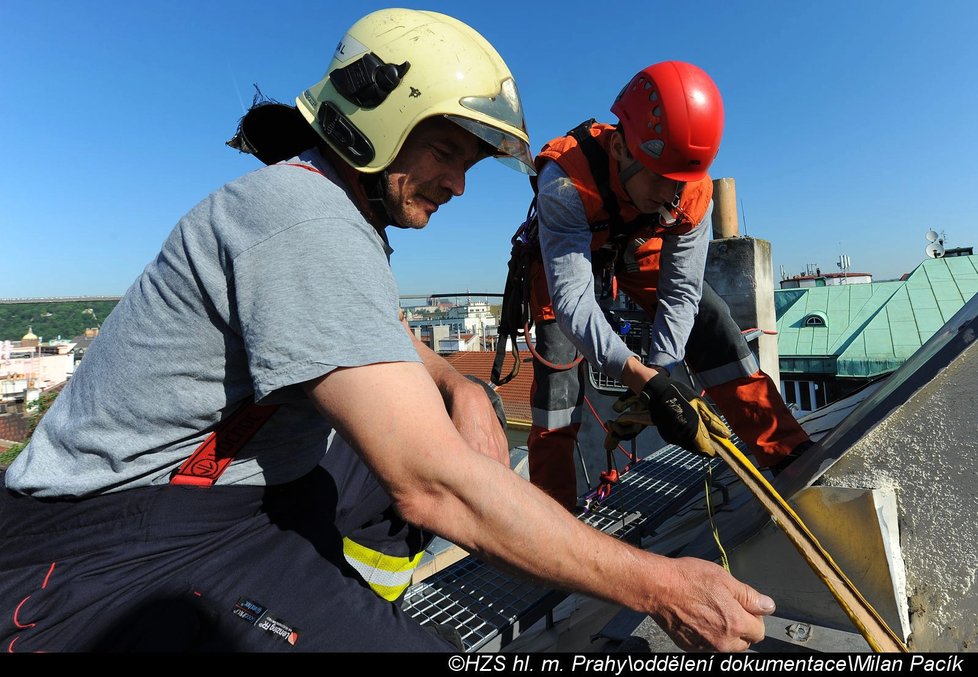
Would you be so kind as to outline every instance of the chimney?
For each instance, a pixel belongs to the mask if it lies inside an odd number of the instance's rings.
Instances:
[[[731,178],[720,178],[713,180],[713,209],[712,213],[713,239],[722,239],[735,237],[739,236],[739,229],[736,199],[735,179]]]

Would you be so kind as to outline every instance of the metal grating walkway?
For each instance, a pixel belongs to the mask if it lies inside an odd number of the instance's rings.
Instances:
[[[552,604],[544,608],[540,605],[554,593],[501,572],[470,556],[414,586],[407,591],[403,605],[405,611],[423,625],[430,623],[447,624],[457,630],[467,651],[477,650],[519,622],[534,622],[552,608]],[[564,596],[560,596],[553,600],[553,605]]]
[[[549,612],[567,595],[562,592],[549,590],[510,576],[470,556],[429,577],[408,589],[402,604],[404,611],[423,625],[433,623],[446,624],[457,629],[467,651],[498,649]],[[703,481],[707,467],[712,465],[715,473],[720,461],[703,457],[675,446],[667,446],[635,464],[621,479],[606,500],[579,515],[580,519],[591,526],[616,537],[636,544],[681,507],[695,494],[703,491]]]

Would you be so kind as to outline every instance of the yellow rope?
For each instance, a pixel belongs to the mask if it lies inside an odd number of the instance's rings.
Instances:
[[[705,482],[706,504],[707,510],[714,539],[719,549],[721,557],[720,558],[721,564],[726,571],[730,574],[730,568],[727,555],[722,545],[714,518],[714,513],[711,502],[711,498],[712,480],[713,476],[712,471],[712,465],[707,458],[702,459],[706,469]]]

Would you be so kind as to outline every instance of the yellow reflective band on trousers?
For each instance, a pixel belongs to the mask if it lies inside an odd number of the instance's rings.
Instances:
[[[343,543],[345,559],[362,577],[378,596],[388,601],[395,601],[409,585],[414,571],[420,562],[424,552],[420,552],[411,558],[392,556],[373,550],[355,542],[348,538],[344,538]]]

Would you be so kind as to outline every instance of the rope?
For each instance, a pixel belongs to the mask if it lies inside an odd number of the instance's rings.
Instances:
[[[572,362],[564,364],[556,364],[547,360],[537,352],[533,344],[530,339],[530,326],[528,321],[524,326],[524,336],[527,346],[533,357],[546,367],[558,371],[563,371],[568,370],[578,365],[583,359],[583,355],[579,354]]]
[[[585,402],[603,430],[607,433],[607,427],[598,414],[588,398],[585,395],[584,402]],[[638,460],[635,456],[622,447],[620,443],[616,446],[629,460],[631,464]]]
[[[712,533],[721,555],[721,564],[726,571],[730,574],[730,567],[728,558],[720,539],[717,526],[714,519],[714,512],[711,500],[712,478],[713,480],[712,466],[705,457],[701,459],[706,471],[704,480],[706,497],[706,506]]]
[[[607,499],[610,494],[612,486],[618,482],[621,475],[629,471],[632,463],[637,461],[636,455],[629,453],[620,443],[615,447],[623,453],[629,461],[623,470],[619,473],[613,452],[614,449],[606,450],[607,462],[607,470],[600,473],[600,483],[597,489],[586,497],[586,503],[589,509],[593,498],[599,503]],[[607,426],[597,413],[589,399],[585,395],[584,400],[593,415],[607,435]]]

